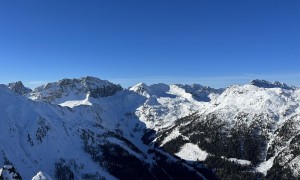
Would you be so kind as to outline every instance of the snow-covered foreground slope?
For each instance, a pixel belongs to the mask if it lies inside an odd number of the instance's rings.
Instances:
[[[65,79],[58,82],[50,83],[30,91],[22,86],[11,88],[1,87],[0,96],[0,125],[5,130],[0,132],[0,164],[12,163],[25,179],[33,177],[40,171],[45,172],[55,179],[59,176],[61,171],[76,179],[87,179],[104,177],[108,179],[127,177],[135,178],[148,177],[148,179],[178,177],[183,177],[175,173],[183,175],[190,174],[190,179],[204,177],[208,179],[219,178],[239,179],[256,178],[279,179],[284,176],[290,178],[299,177],[300,171],[299,165],[300,153],[299,139],[300,123],[299,114],[300,92],[298,88],[277,82],[271,83],[266,81],[254,80],[249,84],[240,86],[234,85],[224,89],[216,89],[199,85],[170,85],[162,84],[148,85],[141,83],[128,89],[123,89],[118,85],[92,77],[87,77],[79,79]]]
[[[113,179],[125,177],[132,179],[142,178],[145,179],[153,179],[157,178],[164,179],[168,177],[186,176],[192,179],[198,179],[203,176],[196,170],[186,164],[182,163],[178,160],[165,155],[154,148],[143,143],[142,138],[147,128],[145,124],[139,120],[132,110],[137,108],[146,98],[130,91],[124,91],[112,96],[92,99],[93,105],[78,106],[70,108],[39,101],[33,101],[13,92],[5,86],[1,84],[0,91],[0,125],[1,129],[0,134],[0,164],[7,165],[12,165],[19,172],[23,179],[30,179],[35,176],[39,171],[46,172],[52,179]],[[7,176],[7,171],[1,171],[0,177],[3,175]]]
[[[91,128],[91,125],[96,123],[96,115],[85,111],[85,114],[74,112],[73,110],[52,105],[45,103],[31,101],[24,97],[16,95],[11,92],[6,87],[0,86],[0,125],[1,129],[0,134],[0,164],[12,163],[24,179],[29,179],[35,175],[38,171],[44,171],[54,176],[55,172],[55,164],[60,162],[61,158],[66,160],[66,163],[72,163],[77,166],[82,166],[75,176],[79,176],[83,174],[98,172],[104,176],[111,177],[108,173],[94,163],[87,153],[86,154],[82,148],[80,134],[81,129]]]

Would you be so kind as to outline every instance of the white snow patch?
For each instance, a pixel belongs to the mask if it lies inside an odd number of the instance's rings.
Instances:
[[[177,127],[176,129],[175,129],[165,138],[161,144],[162,144],[162,146],[173,139],[174,139],[181,135],[181,134],[178,129]]]
[[[59,104],[59,105],[72,108],[77,106],[84,105],[92,105],[91,101],[90,103],[86,98],[85,100],[81,100],[67,101],[63,103]]]
[[[265,176],[267,173],[267,171],[269,171],[273,165],[273,164],[275,157],[270,158],[268,161],[263,162],[259,165],[256,167],[256,170],[259,172],[264,174]]]
[[[169,93],[172,94],[173,94],[186,99],[190,101],[195,101],[192,96],[192,94],[188,93],[182,88],[181,88],[176,85],[172,85],[171,84]]]
[[[52,178],[48,175],[47,174],[42,172],[38,172],[37,175],[32,178],[32,180],[52,180]]]
[[[78,99],[79,100],[67,100],[62,102],[64,103],[61,103],[58,105],[70,107],[71,108],[82,105],[92,105],[92,104],[89,100],[89,98],[90,94],[88,94],[90,93],[86,94],[86,98],[82,100]]]
[[[185,160],[192,161],[205,161],[208,155],[208,153],[206,151],[202,150],[196,145],[191,143],[186,143],[176,155]]]
[[[228,160],[235,163],[242,165],[251,165],[251,161],[239,159],[233,158],[229,158]]]

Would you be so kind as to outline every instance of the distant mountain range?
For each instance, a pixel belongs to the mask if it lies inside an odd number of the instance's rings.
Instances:
[[[233,85],[225,89],[216,89],[198,84],[188,85],[177,84],[173,85],[161,84],[148,85],[141,83],[127,89],[113,83],[93,77],[85,77],[78,79],[65,79],[38,87],[32,90],[26,87],[20,82],[11,83],[7,85],[0,85],[0,167],[0,179],[165,179],[300,179],[300,89],[283,83],[260,80],[254,80],[245,85]]]

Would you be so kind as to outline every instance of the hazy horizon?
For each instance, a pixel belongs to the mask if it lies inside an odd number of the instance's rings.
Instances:
[[[261,78],[253,76],[249,76],[245,75],[243,76],[237,77],[239,76],[233,77],[206,77],[195,79],[178,79],[178,77],[175,81],[174,78],[155,78],[157,79],[152,78],[138,79],[139,78],[133,79],[104,79],[100,77],[92,76],[101,79],[102,80],[107,80],[111,82],[116,84],[120,84],[123,88],[128,88],[138,84],[139,83],[144,83],[148,85],[156,84],[160,83],[172,85],[170,84],[187,84],[189,85],[194,84],[198,84],[215,88],[226,88],[231,85],[241,85],[248,84],[253,80],[264,80],[268,81],[272,83],[276,81],[278,81],[282,83],[285,83],[291,86],[298,86],[298,85],[291,83],[283,81],[277,80],[281,78],[278,75],[278,77],[273,75],[265,76],[263,76],[267,78]],[[1,84],[6,84],[15,82],[20,81],[24,84],[24,86],[28,87],[32,89],[46,84],[56,82],[63,79],[76,79],[92,75],[85,75],[87,76],[75,77],[66,77],[59,79],[47,81],[36,81],[28,82],[20,80],[13,81],[4,83],[0,83]],[[300,77],[300,75],[295,74],[293,75],[288,75],[295,78]],[[215,84],[222,84],[225,86],[215,86]]]

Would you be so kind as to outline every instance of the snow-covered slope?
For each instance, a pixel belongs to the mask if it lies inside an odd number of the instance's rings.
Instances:
[[[236,114],[240,112],[244,112],[248,114],[269,114],[270,116],[274,116],[274,120],[283,120],[292,115],[298,112],[299,108],[299,102],[296,100],[299,98],[297,92],[293,90],[288,90],[280,88],[267,88],[269,89],[262,88],[252,85],[244,85],[242,86],[232,86],[226,89],[222,95],[215,99],[212,104],[207,113],[217,112],[218,114],[222,114],[229,120],[234,118]]]
[[[95,164],[82,148],[80,134],[81,129],[85,129],[90,124],[96,123],[96,114],[86,112],[84,115],[73,111],[69,109],[40,102],[34,102],[22,96],[16,95],[4,86],[0,86],[0,125],[1,129],[0,134],[0,163],[5,164],[10,163],[18,170],[24,179],[30,179],[38,172],[42,170],[50,174],[54,177],[57,170],[54,165],[62,159],[67,163],[73,163],[74,166],[85,165],[74,176],[80,177],[82,174],[100,172],[101,175],[109,177],[111,175]]]
[[[30,179],[35,176],[39,171],[46,172],[52,179],[102,179],[100,178],[113,179],[120,178],[125,176],[131,179],[141,178],[146,179],[173,177],[177,177],[176,173],[168,169],[169,166],[176,169],[183,174],[195,179],[200,177],[199,173],[191,167],[182,163],[175,159],[168,160],[169,157],[157,151],[150,146],[143,143],[142,138],[144,132],[147,128],[144,123],[137,118],[132,110],[140,105],[138,101],[143,101],[144,97],[130,91],[123,91],[113,96],[98,98],[93,98],[93,105],[87,106],[78,106],[70,108],[39,101],[33,101],[15,93],[5,86],[1,84],[0,89],[0,125],[1,129],[0,134],[0,164],[6,164],[13,165],[24,179]],[[158,159],[153,158],[156,156],[162,157]],[[6,177],[6,171],[2,171]],[[136,172],[131,170],[136,168]]]
[[[141,83],[128,89],[123,89],[118,85],[92,77],[86,77],[78,79],[66,79],[39,87],[29,93],[12,93],[13,88],[0,87],[0,125],[4,130],[0,132],[0,164],[6,165],[8,161],[18,169],[22,177],[30,178],[40,171],[45,172],[55,179],[59,176],[62,171],[70,177],[77,179],[85,179],[105,177],[109,179],[119,178],[125,175],[134,179],[141,176],[154,178],[181,177],[175,172],[180,172],[191,179],[205,176],[209,179],[218,178],[236,179],[259,178],[275,179],[284,176],[291,178],[299,176],[299,156],[300,106],[300,89],[277,82],[273,83],[261,80],[255,80],[243,86],[233,85],[225,89],[215,89],[197,84],[189,85],[172,85],[160,84],[148,85]],[[191,176],[184,174],[188,172]]]
[[[170,126],[178,119],[187,116],[196,111],[204,112],[210,104],[205,98],[205,100],[201,99],[199,94],[204,93],[207,98],[211,98],[213,99],[217,97],[221,94],[222,90],[217,90],[212,88],[206,87],[199,85],[176,85],[156,84],[149,86],[143,83],[141,83],[129,89],[130,90],[147,98],[143,104],[137,109],[136,114],[140,119],[142,121],[146,123],[147,127],[151,128],[158,129]]]
[[[279,178],[285,174],[291,174],[290,178],[295,177],[299,177],[299,164],[300,147],[297,143],[300,126],[300,120],[294,117],[299,115],[299,89],[285,85],[279,87],[261,86],[254,85],[253,81],[248,85],[239,86],[234,85],[227,88],[222,94],[218,96],[205,106],[198,105],[199,111],[194,114],[178,120],[161,130],[156,142],[158,144],[167,151],[187,160],[187,154],[195,157],[188,157],[188,159],[200,159],[210,164],[211,158],[203,159],[203,155],[195,155],[195,148],[188,148],[191,144],[198,145],[199,152],[206,152],[215,158],[214,161],[224,161],[224,156],[228,159],[227,163],[231,163],[229,159],[237,159],[237,162],[251,162],[248,170],[258,167],[256,177],[263,176],[258,173],[267,174],[268,178],[273,179],[274,177]],[[193,102],[193,97],[189,94],[185,94],[177,87],[173,89],[173,94],[181,94],[189,102]],[[223,172],[219,173],[224,177],[237,178],[245,175],[242,170],[240,175],[232,175],[224,176]],[[268,84],[283,85],[279,83],[271,83],[264,81],[260,81]],[[274,167],[279,174],[273,177],[271,172],[275,173]],[[293,119],[293,125],[285,125]],[[287,135],[289,131],[294,131],[293,135]],[[277,136],[282,130],[286,133],[281,133],[281,137]],[[282,137],[286,139],[286,143],[283,143]],[[278,166],[283,170],[278,172]]]
[[[177,85],[177,86],[183,89],[188,93],[192,95],[195,100],[207,102],[214,100],[217,97],[225,90],[223,89],[214,89],[210,87],[206,86],[198,85],[200,84],[184,85],[179,85],[181,84]]]

